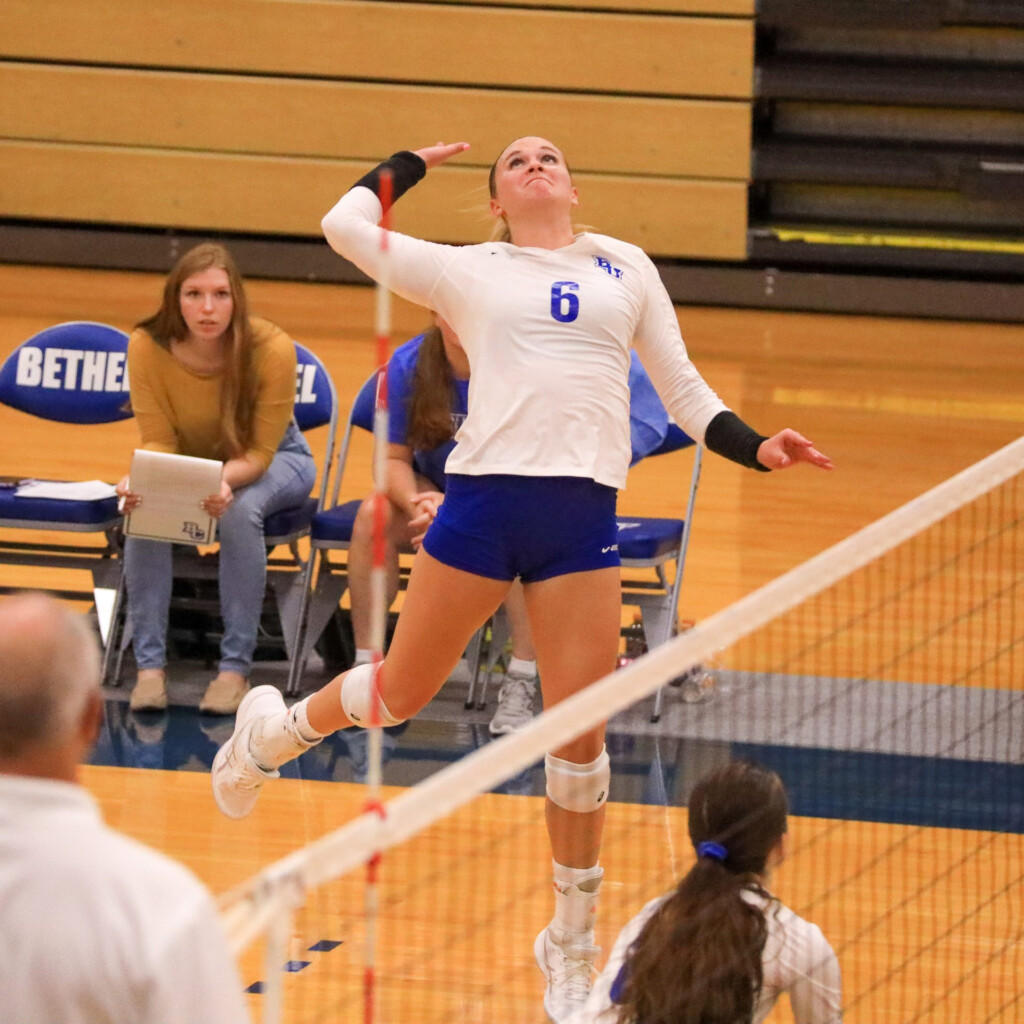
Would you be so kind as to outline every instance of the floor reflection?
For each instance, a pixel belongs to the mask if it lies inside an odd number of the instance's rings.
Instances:
[[[692,784],[714,766],[734,757],[747,757],[775,769],[786,779],[794,812],[799,815],[1024,833],[1024,764],[984,762],[835,750],[732,743],[616,730],[614,721],[606,739],[613,770],[612,800],[660,806],[685,806]],[[234,718],[204,716],[193,706],[173,706],[163,712],[132,712],[124,699],[106,700],[103,730],[91,760],[98,765],[208,772],[218,747],[231,736]],[[383,781],[386,785],[412,786],[491,740],[484,722],[418,718],[383,731]],[[368,733],[352,728],[328,737],[322,744],[282,768],[283,777],[361,783],[366,781]],[[538,796],[544,793],[544,768],[539,762],[497,787],[501,793]]]

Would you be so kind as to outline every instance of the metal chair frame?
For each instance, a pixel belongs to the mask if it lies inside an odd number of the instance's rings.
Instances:
[[[628,543],[620,543],[620,550],[625,550],[621,563],[624,569],[654,569],[656,580],[624,579],[622,589],[623,605],[639,607],[644,636],[648,650],[667,642],[678,630],[679,606],[703,456],[703,445],[696,445],[684,518],[680,520],[669,520],[679,528],[679,539],[675,547],[646,558],[628,556]],[[650,455],[662,455],[694,444],[676,427],[677,434],[670,433],[665,444]],[[657,691],[651,718],[656,723],[661,717],[664,691],[664,686]],[[650,518],[618,516],[619,521],[643,524],[653,522]],[[669,566],[673,567],[669,576]]]

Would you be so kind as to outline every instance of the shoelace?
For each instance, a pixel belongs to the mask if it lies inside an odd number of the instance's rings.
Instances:
[[[229,761],[232,773],[231,779],[233,787],[240,790],[258,790],[266,779],[266,773],[261,771],[246,750],[239,749],[237,746],[229,752]],[[243,742],[248,743],[248,735]]]
[[[232,780],[234,787],[240,790],[255,790],[261,787],[266,776],[259,773],[258,769],[253,765],[247,763],[240,767],[235,769]]]
[[[556,962],[552,970],[554,983],[563,999],[570,1004],[581,1004],[589,997],[593,967],[592,959],[584,957],[573,957],[566,951],[556,946]]]
[[[525,678],[514,676],[508,676],[502,686],[499,695],[499,702],[504,710],[519,712],[525,712],[531,708],[534,692],[533,684]]]

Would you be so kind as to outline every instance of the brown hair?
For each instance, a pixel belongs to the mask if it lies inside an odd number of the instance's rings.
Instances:
[[[767,936],[767,923],[763,901],[774,902],[762,883],[768,856],[786,831],[788,803],[781,779],[773,772],[744,761],[734,761],[700,780],[692,791],[689,803],[689,833],[694,845],[712,843],[711,856],[701,855],[674,892],[653,913],[628,953],[620,997],[618,1024],[738,1024],[751,1020],[763,981],[762,954]],[[755,893],[762,901],[746,900],[743,892]]]
[[[253,358],[254,336],[249,317],[244,284],[232,256],[225,247],[216,243],[202,243],[185,253],[171,270],[165,282],[161,306],[155,314],[135,325],[149,333],[158,344],[169,350],[172,339],[183,340],[188,336],[188,329],[181,311],[180,294],[184,281],[191,276],[213,267],[223,269],[227,274],[233,302],[232,322],[225,333],[226,345],[224,370],[221,380],[221,426],[226,456],[236,457],[244,452],[251,440],[253,415],[256,393],[256,373]]]
[[[433,449],[453,438],[452,409],[456,395],[454,376],[445,352],[443,335],[439,327],[433,326],[424,332],[415,368],[408,417],[407,440],[411,447],[423,450]]]

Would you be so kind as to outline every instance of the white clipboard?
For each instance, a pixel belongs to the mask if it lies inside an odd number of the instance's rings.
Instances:
[[[216,520],[200,508],[200,501],[221,490],[222,462],[188,456],[136,449],[133,455],[129,476],[130,491],[143,497],[143,503],[125,518],[125,535],[176,543],[199,545],[211,543],[216,537]]]

